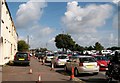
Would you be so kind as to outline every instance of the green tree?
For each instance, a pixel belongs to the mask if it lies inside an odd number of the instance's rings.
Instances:
[[[109,50],[113,50],[111,51],[120,50],[120,47],[114,46],[106,49]]]
[[[29,49],[29,45],[23,40],[19,40],[18,43],[18,51],[28,51]]]
[[[90,46],[86,49],[90,51],[93,50],[95,49],[91,46]]]
[[[75,45],[75,43],[71,37],[70,35],[66,34],[58,34],[55,38],[55,43],[57,48],[61,49],[62,47],[63,51],[67,50],[66,51],[69,49],[73,49]]]
[[[104,47],[98,42],[96,42],[94,48],[95,50],[100,51],[104,49]]]

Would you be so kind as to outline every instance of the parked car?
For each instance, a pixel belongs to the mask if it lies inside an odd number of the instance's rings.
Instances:
[[[54,56],[53,60],[52,58],[52,62],[51,65],[53,62],[54,66],[55,67],[60,66],[64,66],[66,63],[68,59],[69,61],[69,57],[67,55],[63,54],[62,54],[58,56]]]
[[[54,54],[47,54],[46,57],[45,62],[51,62],[52,58],[53,60]]]
[[[17,52],[14,57],[14,64],[24,64],[29,65],[30,63],[30,57],[29,53],[25,52]]]
[[[40,61],[45,57],[45,53],[39,52],[38,54],[37,52],[37,57],[39,60]]]
[[[87,73],[98,74],[99,72],[99,66],[96,61],[94,57],[90,56],[85,56],[82,55],[78,56],[71,56],[67,62],[66,61],[65,68],[64,67],[65,71],[71,71],[73,66],[74,69],[74,75],[76,76],[80,73]]]
[[[108,69],[108,65],[110,61],[111,60],[108,60],[106,56],[93,56],[96,58],[97,62],[100,67],[100,70],[107,70]]]

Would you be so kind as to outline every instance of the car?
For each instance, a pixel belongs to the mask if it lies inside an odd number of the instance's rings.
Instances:
[[[21,64],[30,65],[30,57],[29,53],[25,52],[17,52],[14,57],[14,62],[13,60],[14,64]]]
[[[60,66],[64,66],[67,61],[68,59],[69,61],[69,57],[67,55],[63,54],[60,55],[56,56],[54,56],[54,59],[53,57],[52,61],[51,65],[53,62],[54,66],[55,67]]]
[[[46,54],[45,62],[51,62],[54,56],[54,54]]]
[[[72,68],[74,68],[74,75],[77,76],[82,73],[85,74],[83,73],[87,73],[98,74],[99,72],[99,64],[98,66],[97,62],[94,57],[85,55],[81,55],[79,56],[73,56],[69,57],[69,59],[66,63],[64,69],[66,71],[72,71]]]
[[[108,69],[108,65],[110,61],[109,58],[108,60],[106,56],[94,56],[97,61],[97,62],[100,67],[100,71],[102,71],[103,69],[103,71]]]
[[[39,52],[38,54],[37,52],[37,57],[39,60],[40,61],[45,57],[45,53]]]

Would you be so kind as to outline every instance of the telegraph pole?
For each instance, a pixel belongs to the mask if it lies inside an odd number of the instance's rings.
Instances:
[[[27,37],[27,44],[30,46],[29,41],[29,34]],[[30,47],[29,47],[29,48],[30,48]]]

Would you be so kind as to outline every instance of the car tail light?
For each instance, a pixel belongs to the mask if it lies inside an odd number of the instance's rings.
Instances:
[[[79,66],[83,66],[83,63],[79,63]]]
[[[59,59],[56,60],[59,61]]]
[[[30,60],[30,55],[28,55],[28,60]]]
[[[14,60],[16,60],[16,55],[15,53]]]
[[[97,66],[99,66],[99,63],[97,63]]]

